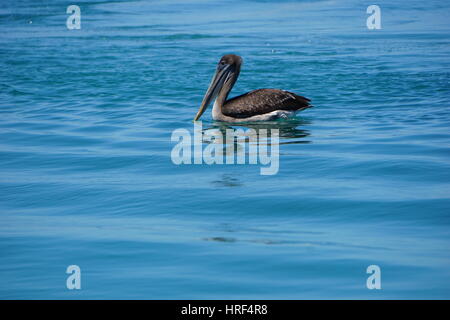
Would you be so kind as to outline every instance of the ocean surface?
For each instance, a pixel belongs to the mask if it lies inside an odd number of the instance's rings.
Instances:
[[[0,299],[418,299],[450,299],[450,1],[376,1],[381,10],[381,30],[369,30],[366,25],[368,1],[194,1],[190,0],[138,1],[19,1],[0,2]],[[174,165],[170,154],[176,144],[170,138],[176,128],[193,132],[193,120],[220,57],[228,53],[240,54],[245,61],[231,97],[258,88],[282,88],[311,98],[314,107],[299,114],[296,119],[260,124],[261,128],[280,129],[279,172],[274,175],[260,175],[260,165]],[[77,264],[81,271],[81,290],[68,290],[66,267]],[[81,29],[67,29],[67,5],[76,4],[81,8]],[[378,265],[381,271],[381,290],[366,288],[369,265]],[[204,129],[222,126],[211,119],[211,107],[202,117]]]

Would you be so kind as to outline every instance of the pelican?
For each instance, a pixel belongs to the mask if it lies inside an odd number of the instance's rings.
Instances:
[[[264,121],[292,117],[295,113],[311,107],[309,99],[285,90],[273,89],[257,89],[236,97],[226,100],[239,75],[242,62],[242,57],[232,54],[227,54],[222,57],[219,62],[215,73],[203,99],[198,112],[193,120],[196,121],[200,118],[212,101],[215,99],[212,111],[212,116],[214,120],[230,122],[243,122]]]

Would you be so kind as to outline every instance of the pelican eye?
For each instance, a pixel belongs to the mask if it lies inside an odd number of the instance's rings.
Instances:
[[[226,66],[226,62],[224,61],[220,61],[219,63],[219,67],[222,68],[224,68]]]

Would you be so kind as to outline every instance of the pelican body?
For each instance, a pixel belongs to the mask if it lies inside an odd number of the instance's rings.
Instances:
[[[229,54],[222,57],[218,63],[216,71],[204,97],[199,110],[194,119],[195,122],[200,118],[212,101],[215,100],[212,111],[212,116],[214,120],[230,122],[246,122],[275,120],[281,118],[287,118],[295,115],[295,113],[311,107],[309,103],[310,99],[304,97],[284,90],[274,89],[257,89],[236,97],[227,100],[229,94],[238,78],[242,62],[242,57],[233,54]]]

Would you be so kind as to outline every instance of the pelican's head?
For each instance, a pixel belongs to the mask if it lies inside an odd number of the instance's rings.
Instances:
[[[194,121],[197,121],[208,107],[212,100],[214,100],[221,92],[223,88],[227,88],[226,93],[230,91],[239,74],[242,62],[242,58],[240,56],[232,54],[227,54],[222,57],[219,62],[217,66],[216,71],[207,90],[202,102],[199,110],[194,119]]]

